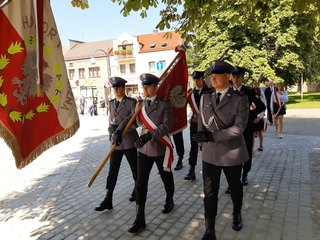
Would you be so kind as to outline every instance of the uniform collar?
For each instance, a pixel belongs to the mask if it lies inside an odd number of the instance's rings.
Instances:
[[[224,96],[225,96],[229,89],[229,87],[227,87],[227,88],[220,92],[221,94],[220,99],[221,101]]]
[[[118,99],[117,97],[116,100],[116,101],[123,102],[121,101],[125,98],[123,97]]]
[[[233,90],[234,88],[235,92],[236,90],[240,92],[243,85],[241,84],[239,88],[235,88],[237,87],[233,86]]]
[[[153,102],[157,96],[156,94],[155,96],[149,98],[149,97],[145,99],[152,101],[150,102]]]

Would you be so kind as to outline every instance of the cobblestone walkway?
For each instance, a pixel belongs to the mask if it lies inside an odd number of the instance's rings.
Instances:
[[[99,204],[105,195],[105,183],[108,163],[90,188],[86,187],[89,179],[108,151],[107,126],[105,117],[99,116],[95,117],[81,116],[81,128],[74,137],[52,148],[24,169],[20,170],[15,169],[14,162],[9,149],[0,141],[1,162],[0,173],[0,229],[1,239],[20,240],[39,239],[43,240],[80,239],[96,240],[109,239],[166,239],[193,240],[202,238],[204,231],[203,200],[201,162],[197,164],[197,180],[191,182],[183,180],[188,170],[187,156],[190,148],[188,130],[184,131],[186,153],[184,160],[184,169],[174,172],[175,188],[175,208],[170,214],[162,214],[161,210],[165,200],[165,191],[155,166],[150,176],[146,213],[147,228],[137,235],[126,232],[135,217],[135,204],[128,201],[133,187],[133,182],[127,160],[123,160],[114,194],[113,211],[96,212],[92,209]],[[283,139],[276,139],[274,131],[271,127],[265,135],[265,146],[263,152],[255,151],[252,170],[249,174],[249,185],[244,188],[243,222],[245,227],[239,232],[232,231],[232,205],[230,196],[223,193],[227,186],[226,181],[222,176],[216,225],[217,238],[223,240],[235,239],[252,240],[268,239],[277,240],[320,240],[320,131],[315,136],[305,135],[286,134]]]

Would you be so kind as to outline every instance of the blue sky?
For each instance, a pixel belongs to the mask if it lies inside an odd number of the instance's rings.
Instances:
[[[81,8],[72,7],[70,0],[51,0],[51,5],[59,33],[62,44],[66,44],[68,39],[78,40],[87,42],[118,38],[117,37],[123,32],[127,32],[133,35],[151,33],[155,28],[160,19],[159,13],[161,8],[153,9],[155,8],[149,9],[147,18],[142,19],[138,12],[133,12],[127,17],[123,17],[120,12],[121,8],[118,4],[114,3],[110,0],[89,0],[89,9],[82,10]]]

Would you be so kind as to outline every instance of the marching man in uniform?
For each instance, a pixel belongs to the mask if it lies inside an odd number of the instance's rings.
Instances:
[[[242,183],[244,186],[248,185],[248,173],[250,172],[252,163],[253,151],[254,136],[255,128],[254,120],[258,114],[265,110],[264,104],[259,97],[257,99],[254,89],[247,87],[243,85],[244,75],[247,70],[244,68],[236,66],[233,70],[231,74],[231,78],[233,83],[233,90],[241,93],[247,96],[249,104],[249,115],[247,125],[244,132],[244,137],[247,149],[249,156],[249,160],[244,163],[243,166],[242,179]],[[227,188],[226,193],[229,193]]]
[[[197,163],[198,153],[198,143],[193,140],[192,138],[193,134],[197,133],[197,122],[199,111],[200,98],[208,90],[204,85],[204,72],[202,71],[195,71],[192,73],[192,77],[194,81],[194,89],[187,95],[187,99],[192,111],[192,115],[190,121],[190,136],[191,146],[189,154],[189,162],[190,168],[188,173],[185,177],[184,179],[187,180],[195,180],[196,178],[195,171],[195,167]]]
[[[249,158],[243,135],[248,119],[249,107],[247,97],[239,93],[235,93],[229,85],[230,75],[233,68],[230,64],[220,60],[215,60],[211,65],[211,83],[215,91],[209,91],[202,96],[200,103],[200,115],[198,119],[198,133],[193,135],[193,140],[202,144],[202,158],[203,162],[202,167],[203,173],[204,195],[204,208],[206,231],[202,240],[216,239],[215,232],[215,219],[217,214],[218,200],[218,196],[221,172],[223,171],[230,186],[233,205],[233,223],[232,228],[237,231],[241,230],[242,226],[242,220],[241,213],[243,194],[243,187],[240,179],[241,175],[242,164]]]
[[[158,84],[160,80],[157,76],[148,73],[140,75],[140,79],[143,87],[144,94],[146,98],[142,101],[143,106],[136,120],[138,125],[142,128],[140,136],[135,143],[135,145],[138,150],[137,173],[137,178],[135,187],[136,191],[136,218],[133,224],[129,227],[128,231],[131,233],[136,233],[146,226],[145,219],[145,205],[147,197],[148,185],[149,176],[154,162],[156,164],[166,191],[166,197],[165,204],[162,210],[164,214],[171,212],[174,206],[173,196],[174,194],[174,181],[171,169],[171,164],[173,160],[173,148],[170,139],[168,135],[172,127],[173,119],[170,102],[164,100],[157,96]],[[117,129],[124,129],[124,127],[128,121],[124,121]]]
[[[136,180],[137,164],[137,150],[134,146],[134,142],[138,139],[138,134],[136,130],[136,127],[132,126],[122,139],[121,132],[115,132],[119,124],[130,115],[134,113],[137,100],[134,99],[125,95],[125,85],[127,81],[122,78],[118,77],[111,77],[110,80],[116,98],[109,101],[110,112],[109,121],[109,125],[108,129],[109,133],[109,140],[118,146],[112,154],[110,158],[110,164],[106,187],[107,191],[105,199],[101,202],[100,206],[95,208],[96,211],[102,211],[106,209],[113,209],[112,198],[113,192],[116,184],[121,163],[123,155],[125,155],[129,163],[132,173],[134,181]],[[135,201],[135,192],[134,188],[130,198],[129,197],[129,201]]]

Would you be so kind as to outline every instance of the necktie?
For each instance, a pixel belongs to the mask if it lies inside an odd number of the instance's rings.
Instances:
[[[151,104],[151,100],[147,100],[147,104],[149,108]]]
[[[221,93],[217,93],[216,104],[217,106],[219,104],[220,100]]]
[[[115,104],[116,108],[119,106],[120,101],[117,100]]]

